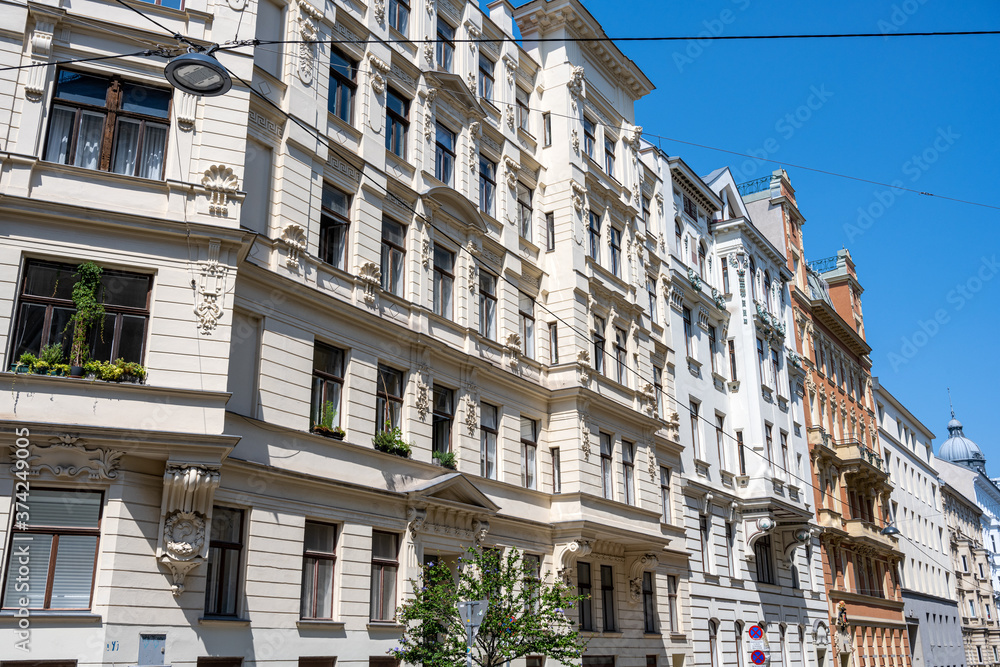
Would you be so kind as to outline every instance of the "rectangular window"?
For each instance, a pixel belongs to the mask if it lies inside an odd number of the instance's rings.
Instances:
[[[405,282],[404,278],[405,270],[405,243],[406,227],[390,218],[383,218],[382,229],[381,260],[381,271],[382,289],[396,296],[404,296]]]
[[[497,305],[496,286],[496,277],[485,271],[480,271],[479,282],[479,335],[494,341],[496,337],[496,309]]]
[[[774,584],[775,580],[773,564],[773,559],[770,535],[765,535],[758,538],[753,547],[755,559],[757,577],[758,583],[770,584]]]
[[[559,363],[558,334],[558,327],[556,322],[548,323],[548,338],[549,346],[550,364],[554,365]]]
[[[734,523],[726,522],[726,542],[727,550],[728,570],[730,578],[739,578],[738,565],[738,560],[736,556],[736,535]]]
[[[535,359],[535,324],[534,311],[535,303],[533,299],[522,292],[519,292],[519,328],[524,356],[530,359]]]
[[[454,416],[454,394],[453,390],[435,385],[433,389],[433,413],[432,436],[432,452],[439,453],[446,453],[451,452],[451,440],[452,424]]]
[[[760,379],[762,386],[767,384],[766,370],[765,367],[766,356],[763,339],[757,338],[757,345],[758,367]]]
[[[653,381],[656,410],[656,416],[661,419],[664,417],[663,402],[663,389],[662,380],[663,368],[653,365]]]
[[[727,341],[728,345],[730,376],[731,381],[738,381],[737,367],[734,338]]]
[[[594,149],[596,141],[596,134],[595,123],[585,116],[583,121],[584,129],[584,150],[587,156],[593,159],[594,157]]]
[[[685,193],[683,196],[683,207],[684,213],[688,215],[692,220],[697,220],[698,217],[697,212],[697,206]]]
[[[347,123],[352,123],[354,97],[356,92],[358,64],[336,48],[331,47],[328,111]]]
[[[517,116],[517,127],[522,130],[530,133],[529,127],[530,115],[530,94],[519,87],[515,89]]]
[[[728,469],[725,453],[725,445],[724,440],[725,436],[724,427],[724,416],[716,414],[716,428],[717,452],[719,465],[722,470]]]
[[[622,273],[621,258],[621,243],[622,231],[614,226],[609,225],[609,238],[611,271],[617,277],[621,277]]]
[[[433,303],[434,313],[450,320],[454,317],[453,308],[454,276],[455,254],[435,244],[434,249],[434,272]]]
[[[555,250],[555,230],[554,213],[546,213],[545,217],[546,227],[546,251],[550,252]]]
[[[278,42],[285,40],[284,5],[278,3],[273,0],[261,0],[256,7],[256,29],[255,38],[264,42]],[[278,79],[282,79],[283,49],[280,43],[261,48],[254,49],[253,59],[254,65]]]
[[[780,431],[779,436],[782,458],[782,467],[787,476],[790,470],[789,465],[789,458],[788,435],[785,431]]]
[[[550,449],[551,462],[552,466],[552,476],[553,492],[554,494],[561,493],[561,470],[560,449],[556,447]]]
[[[710,574],[713,570],[711,562],[710,547],[711,534],[710,531],[710,520],[708,516],[704,515],[700,515],[699,520],[699,530],[702,565],[702,571]]]
[[[128,83],[117,77],[106,77],[60,69],[57,73],[44,159],[52,162],[150,179],[163,179],[165,151],[170,124],[171,90]]]
[[[3,609],[24,608],[39,610],[90,610],[96,559],[98,551],[103,500],[101,492],[72,489],[41,489],[34,487],[23,504],[31,508],[27,518],[18,516],[10,532],[11,536],[8,546],[7,577],[3,601]],[[21,511],[12,504],[11,510]]]
[[[615,612],[615,601],[614,578],[612,566],[600,565],[601,579],[601,597],[603,624],[602,628],[604,632],[612,632],[617,630]]]
[[[481,477],[497,480],[497,447],[498,425],[498,408],[486,403],[481,403],[481,422],[480,426],[481,438]]]
[[[771,424],[765,423],[764,427],[765,433],[765,441],[766,457],[770,467],[773,471],[774,462],[773,449],[773,428]]]
[[[656,612],[654,597],[653,576],[652,572],[647,572],[642,573],[642,594],[643,602],[644,632],[648,634],[657,633]],[[650,656],[654,658],[653,663],[655,666],[655,656]]]
[[[496,172],[496,164],[485,157],[481,155],[479,161],[480,182],[479,185],[479,205],[481,210],[488,215],[495,217]]]
[[[593,607],[592,594],[591,567],[589,563],[581,562],[577,563],[578,594],[582,599],[578,602],[580,611],[579,622],[579,629],[585,631],[593,631]]]
[[[493,103],[494,83],[494,70],[496,64],[480,52],[479,65],[479,96]]]
[[[652,222],[651,217],[651,202],[650,197],[642,196],[642,219],[645,224],[646,229],[648,230],[651,228],[650,223]]]
[[[717,336],[715,327],[709,327],[708,332],[709,354],[711,370],[713,374],[717,373],[716,359],[717,353]]]
[[[615,328],[615,356],[617,381],[624,385],[628,385],[627,344],[627,334],[623,329]]]
[[[401,421],[403,382],[403,372],[379,364],[378,369],[376,395],[376,432],[388,431],[400,427]]]
[[[454,53],[454,49],[455,29],[442,19],[440,17],[437,22],[437,35],[436,58],[438,69],[451,73]]]
[[[372,541],[371,581],[370,604],[370,618],[374,621],[390,621],[394,619],[396,604],[396,592],[398,565],[398,534],[373,531]]]
[[[533,240],[532,227],[532,215],[533,211],[532,207],[533,191],[519,181],[517,187],[517,203],[519,226],[521,237],[530,242]]]
[[[730,288],[728,266],[726,258],[721,258],[721,272],[723,288],[723,294],[730,294]]]
[[[668,593],[668,602],[669,606],[668,613],[668,617],[670,624],[670,631],[675,633],[680,632],[680,628],[678,618],[677,583],[677,579],[675,575],[667,575]]]
[[[610,176],[614,177],[615,157],[615,141],[605,138],[604,146],[605,148],[605,160],[604,164],[606,173]]]
[[[328,183],[324,183],[322,197],[319,245],[320,258],[325,262],[339,269],[345,269],[347,261],[348,234],[350,219],[351,196]]]
[[[589,255],[594,261],[599,261],[601,229],[601,223],[600,216],[593,211],[589,211],[588,233],[589,247]]]
[[[671,476],[671,472],[669,468],[664,466],[660,466],[661,511],[663,523],[670,523],[672,514],[671,509],[671,489],[670,484]]]
[[[405,36],[408,34],[408,22],[410,10],[409,3],[405,0],[389,0],[388,6],[389,26],[396,30]]]
[[[746,476],[746,465],[743,433],[741,430],[736,432],[737,447],[738,453],[739,472],[741,476]]]
[[[600,444],[602,492],[603,497],[607,499],[613,499],[613,482],[612,471],[613,467],[612,452],[612,440],[609,434],[600,432]]]
[[[447,185],[453,186],[456,140],[456,134],[439,123],[436,126],[435,178]]]
[[[594,366],[595,372],[603,374],[604,370],[605,342],[605,338],[604,334],[605,328],[605,322],[603,318],[594,315]]]
[[[538,432],[538,422],[522,416],[520,420],[521,430],[521,462],[522,484],[526,489],[536,489],[536,459]]]
[[[695,458],[703,459],[704,454],[701,448],[700,439],[699,413],[700,405],[697,401],[691,401],[689,406],[690,410],[690,422],[692,435],[693,451]]]
[[[26,351],[38,356],[43,346],[58,343],[62,345],[64,356],[68,359],[71,353],[72,331],[69,320],[76,311],[72,296],[76,265],[29,260],[25,268],[18,301],[16,322],[12,334],[13,342],[11,363]],[[104,270],[101,275],[98,297],[104,305],[105,315],[103,321],[92,327],[83,349],[86,357],[92,360],[111,361],[119,358],[142,364],[149,319],[149,305],[152,276],[120,271]]]
[[[270,211],[273,191],[277,182],[273,175],[274,152],[273,148],[248,136],[247,139],[243,189],[247,194],[240,208],[240,225],[263,235],[268,235],[271,218]]]
[[[772,348],[771,351],[771,368],[773,381],[775,390],[780,393],[780,384],[779,380],[780,376],[780,360],[778,351]]]
[[[622,445],[623,481],[626,504],[632,505],[636,505],[635,490],[635,477],[634,470],[635,444],[627,441],[623,440]]]
[[[206,593],[205,612],[206,616],[237,616],[238,612],[239,588],[242,550],[243,518],[243,510],[214,506],[213,511],[205,588]]]
[[[548,147],[552,145],[552,137],[551,112],[545,112],[542,117],[543,123],[543,146]]]
[[[692,358],[694,357],[693,352],[693,328],[691,311],[686,307],[682,307],[682,315],[685,341],[686,353],[687,357]]]
[[[335,549],[337,538],[337,526],[318,522],[306,521],[303,548],[303,566],[300,616],[305,619],[333,619],[333,592],[336,557]]]
[[[341,407],[344,379],[344,365],[345,351],[316,341],[314,348],[310,427],[322,426],[327,429],[339,428],[341,424]]]
[[[658,317],[656,283],[655,279],[647,276],[646,283],[647,294],[648,298],[649,312],[650,319],[652,323],[658,323]]]
[[[406,159],[406,147],[409,122],[408,115],[410,101],[389,87],[387,92],[386,107],[386,149],[401,158]]]

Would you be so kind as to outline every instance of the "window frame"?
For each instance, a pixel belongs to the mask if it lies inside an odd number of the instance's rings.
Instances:
[[[611,272],[615,277],[622,278],[622,261],[621,246],[622,230],[613,225],[609,225],[609,240]]]
[[[320,234],[318,252],[322,261],[338,269],[345,270],[347,265],[350,223],[350,213],[353,202],[353,196],[345,191],[324,180],[323,187],[324,193],[337,192],[346,198],[347,216],[340,212],[326,205],[326,196],[321,203]],[[338,258],[333,256],[339,237],[343,249]]]
[[[216,607],[209,609],[210,597],[210,583],[217,583],[211,581],[212,573],[221,571],[226,566],[220,563],[216,568],[209,567],[206,572],[204,616],[209,617],[217,617],[238,618],[240,611],[240,598],[243,591],[243,557],[246,523],[246,511],[242,508],[215,505],[213,509],[212,521],[215,521],[217,509],[227,510],[237,512],[239,517],[239,526],[237,532],[241,542],[227,542],[219,540],[210,539],[208,557],[205,564],[212,563],[213,550],[218,549],[219,554],[226,554],[222,563],[228,564],[230,558],[235,558],[236,580],[236,586],[231,594],[233,611],[229,613],[219,610],[223,602],[223,590],[226,578],[220,576],[216,593],[217,597]],[[209,537],[211,537],[211,527],[209,527]]]
[[[357,86],[357,76],[360,64],[342,50],[331,46],[331,55],[329,69],[330,81],[327,106],[329,112],[347,124],[353,125],[353,119]],[[334,65],[333,59],[335,54],[338,55],[346,61],[349,71],[353,76],[346,75],[338,70],[338,66]],[[348,94],[346,102],[346,117],[341,113],[341,107],[345,102],[342,94],[345,90]]]
[[[492,217],[496,218],[496,201],[497,197],[496,176],[496,172],[497,164],[481,153],[479,156],[479,209],[484,213]]]
[[[636,447],[636,443],[622,439],[622,464],[624,491],[625,493],[624,502],[629,505],[636,505],[635,473],[634,466]]]
[[[436,30],[437,44],[435,50],[435,58],[437,69],[452,73],[454,62],[455,46],[456,28],[453,27],[443,18],[439,16],[436,23]]]
[[[615,352],[616,374],[616,380],[623,385],[628,386],[628,365],[627,334],[624,329],[615,326],[615,341],[614,348]]]
[[[584,114],[583,120],[584,142],[584,152],[589,158],[594,159],[594,150],[596,142],[596,124],[585,115]]]
[[[406,240],[408,229],[406,225],[388,216],[383,216],[381,231],[381,286],[383,291],[398,297],[405,297],[407,289],[406,282],[407,267],[406,262]],[[400,229],[401,243],[398,243],[386,235],[388,225],[395,225]],[[399,273],[395,271],[398,262]]]
[[[592,578],[592,569],[589,562],[581,561],[577,561],[577,582],[578,596],[581,598],[579,602],[579,629],[583,631],[594,631],[593,619]],[[586,578],[582,575],[585,571],[587,575]]]
[[[605,366],[604,361],[606,341],[605,332],[606,324],[604,318],[594,315],[594,337],[593,341],[594,355],[594,369],[596,373],[603,374]]]
[[[411,101],[391,87],[387,87],[386,100],[386,149],[401,159],[407,160],[407,152],[409,121],[409,110]],[[403,110],[402,114],[395,110],[390,103],[390,96],[400,101]],[[400,128],[399,137],[396,131],[396,127]],[[402,0],[389,0],[393,2]]]
[[[694,334],[691,310],[685,306],[682,306],[682,317],[685,341],[686,356],[690,358],[694,358],[693,351],[694,351],[693,338]]]
[[[501,414],[499,407],[481,401],[480,410],[480,437],[481,445],[480,449],[481,457],[480,476],[487,479],[498,479],[499,472],[498,457],[499,431]],[[493,426],[487,426],[486,418],[488,409],[493,413]]]
[[[521,480],[523,488],[532,489],[537,489],[537,454],[539,421],[522,415],[520,419],[521,429]],[[530,437],[525,437],[525,427],[526,423],[531,425]]]
[[[774,568],[772,547],[771,540],[769,535],[763,535],[756,540],[753,547],[755,555],[757,582],[761,584],[777,585]]]
[[[517,128],[530,135],[529,125],[530,117],[530,92],[526,91],[519,87],[515,87],[516,118]],[[522,96],[526,98],[522,100]]]
[[[451,388],[440,386],[435,383],[431,388],[432,396],[432,453],[448,453],[452,452],[452,433],[455,414],[455,392]],[[438,397],[439,393],[444,397],[448,398],[446,409],[439,409],[439,402]],[[443,432],[444,442],[440,442],[438,424],[446,424],[446,428]]]
[[[602,632],[616,632],[618,629],[616,609],[616,602],[614,574],[614,568],[610,565],[600,565],[601,587]]]
[[[692,434],[692,450],[695,458],[703,460],[704,455],[701,444],[700,431],[700,408],[701,404],[697,401],[691,400],[689,404],[690,421]]]
[[[658,303],[656,287],[656,279],[647,275],[646,278],[646,289],[649,302],[649,315],[651,323],[658,324]]]
[[[533,190],[519,180],[516,187],[517,202],[516,202],[519,227],[519,231],[522,238],[529,242],[533,242]]]
[[[389,27],[404,35],[408,35],[408,20],[412,9],[406,0],[389,0],[387,10],[388,17],[387,20]],[[404,18],[400,22],[400,9],[405,9]]]
[[[454,187],[457,134],[440,122],[436,122],[435,127],[435,178],[449,187]],[[442,135],[450,140],[450,147],[441,141]]]
[[[599,263],[600,263],[600,250],[601,228],[601,216],[591,209],[589,212],[588,227],[587,231],[589,243],[588,248],[589,252],[588,254],[590,258]]]
[[[347,360],[348,353],[346,349],[341,348],[318,341],[314,341],[313,350],[313,370],[312,375],[313,381],[311,401],[312,407],[310,418],[310,429],[321,423],[324,407],[329,400],[328,387],[330,383],[339,385],[339,393],[336,407],[337,413],[333,427],[340,427],[341,423],[342,405],[343,400]],[[322,348],[340,355],[340,375],[330,371],[317,368],[316,351]]]
[[[671,470],[668,466],[660,466],[660,482],[662,522],[669,525],[672,520],[672,513]]]
[[[435,243],[433,251],[434,267],[432,305],[433,312],[437,315],[452,321],[454,320],[454,301],[455,293],[454,286],[455,276],[454,269],[456,261],[456,253]],[[451,262],[451,271],[447,270],[437,261],[439,252],[450,256]],[[449,297],[447,303],[447,314],[445,310],[445,305],[443,301],[445,284],[447,285]]]
[[[335,617],[334,610],[335,603],[334,599],[336,578],[336,547],[340,534],[339,525],[323,522],[307,520],[305,522],[305,531],[308,531],[310,524],[317,526],[332,527],[334,531],[334,551],[328,552],[310,550],[306,547],[307,539],[303,538],[303,554],[302,585],[300,599],[300,619],[317,619],[330,620]],[[330,585],[330,616],[316,614],[319,601],[318,597],[319,565],[320,561],[332,562],[333,570]],[[314,574],[313,578],[314,590],[309,593],[310,606],[314,612],[310,615],[304,615],[302,607],[306,606],[306,571],[308,559],[313,559]]]
[[[559,363],[558,325],[558,322],[550,322],[548,325],[549,359],[550,365],[555,365]]]
[[[604,165],[606,173],[609,177],[614,178],[615,171],[614,173],[616,154],[616,148],[617,142],[615,139],[605,136],[604,141]]]
[[[546,226],[546,252],[551,252],[555,250],[555,224],[554,213],[550,212],[545,214]]]
[[[392,429],[401,427],[403,396],[405,392],[405,373],[380,362],[377,367],[376,385],[376,418],[375,429],[376,433],[383,432],[387,424]],[[399,395],[389,394],[387,384],[382,377],[391,373],[398,377]],[[395,405],[395,411],[391,407]]]
[[[559,447],[551,447],[550,450],[553,494],[557,494],[561,493],[561,453]]]
[[[545,112],[542,114],[543,132],[543,147],[550,147],[552,144],[552,137],[551,112]]]
[[[395,570],[393,574],[394,579],[393,584],[394,597],[397,602],[399,598],[398,582],[399,564],[399,551],[400,545],[399,534],[387,531],[372,530],[372,536],[371,565],[369,617],[372,622],[392,622],[395,618],[396,604],[392,605],[391,616],[385,616],[386,609],[381,609],[385,589],[386,573],[391,567]],[[394,538],[396,555],[395,559],[376,556],[374,547],[375,543],[375,534],[390,535]],[[375,571],[378,567],[379,576],[378,585],[379,615],[376,617],[376,612],[371,603],[375,597]]]
[[[536,355],[535,344],[535,319],[534,315],[535,301],[531,296],[519,291],[518,319],[519,317],[519,330],[522,340],[522,352],[525,357],[529,359],[535,359]]]
[[[643,608],[644,630],[644,634],[658,634],[658,622],[655,603],[655,588],[653,580],[653,573],[645,570],[642,574],[642,594]]]
[[[609,500],[614,500],[613,461],[613,457],[614,445],[612,435],[599,431],[601,467],[602,497]]]
[[[478,282],[479,306],[479,335],[492,341],[496,339],[496,327],[498,300],[497,293],[497,277],[488,271],[480,270]],[[491,289],[485,289],[486,281],[491,281]]]
[[[718,344],[716,327],[709,325],[707,333],[709,349],[710,368],[713,374],[717,374],[717,353]]]
[[[478,66],[478,72],[479,78],[477,90],[479,97],[495,104],[493,97],[494,93],[496,63],[488,58],[485,53],[480,50]],[[489,90],[487,92],[487,81]]]

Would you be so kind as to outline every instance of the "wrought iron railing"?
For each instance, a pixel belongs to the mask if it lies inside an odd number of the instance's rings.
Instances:
[[[838,258],[837,256],[834,256],[808,262],[810,268],[817,273],[821,274],[836,269]]]
[[[745,196],[769,189],[772,176],[768,175],[763,177],[742,183],[737,185],[737,189],[741,196]]]

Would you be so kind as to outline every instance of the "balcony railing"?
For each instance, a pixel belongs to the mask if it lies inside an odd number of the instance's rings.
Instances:
[[[888,468],[884,460],[879,454],[856,439],[844,439],[834,441],[836,449],[843,459],[847,460],[854,459],[860,459],[866,462],[870,465],[883,473],[888,474]]]
[[[769,189],[771,178],[771,174],[763,177],[749,181],[741,183],[736,186],[738,191],[741,196],[745,196]]]
[[[822,427],[816,426],[807,428],[807,437],[809,445],[819,444],[833,450],[833,439]]]
[[[881,534],[881,528],[877,524],[861,519],[850,519],[844,522],[844,526],[850,537],[856,539],[862,539],[879,544],[879,545],[889,549],[895,549],[898,538]]]

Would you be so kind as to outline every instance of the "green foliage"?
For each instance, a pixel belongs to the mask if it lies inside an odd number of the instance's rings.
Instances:
[[[23,352],[18,359],[18,365],[33,367],[37,363],[38,359],[35,355],[29,352]]]
[[[91,326],[99,322],[103,326],[105,312],[104,305],[98,297],[98,292],[101,285],[100,281],[103,269],[93,262],[88,261],[78,265],[76,275],[77,279],[72,290],[72,297],[76,310],[70,318],[68,325],[72,327],[72,335],[70,353],[71,360],[73,365],[82,366],[85,358],[86,348]]]
[[[58,343],[53,343],[43,347],[41,350],[39,359],[47,363],[51,367],[63,362],[63,356],[62,345]]]
[[[337,411],[334,407],[334,403],[331,401],[327,401],[323,407],[320,422],[320,426],[333,431],[333,422],[337,415]]]
[[[36,374],[47,375],[50,369],[50,365],[46,360],[38,359],[32,367],[31,371]]]
[[[432,458],[438,460],[441,466],[454,470],[457,469],[457,458],[454,452],[438,452],[436,451],[432,453]]]
[[[54,364],[52,367],[53,374],[61,376],[68,376],[70,372],[70,365],[65,363],[60,363],[58,364]]]
[[[459,573],[456,581],[446,561],[439,560],[424,567],[419,578],[411,581],[414,592],[398,609],[396,619],[406,627],[399,646],[387,651],[402,662],[430,667],[464,667],[466,654],[466,633],[457,609],[458,601],[489,599],[489,606],[471,651],[472,661],[481,667],[495,667],[508,661],[530,655],[544,655],[565,665],[577,665],[585,647],[568,614],[572,615],[580,599],[557,577],[550,582],[540,578],[523,565],[521,552],[511,547],[504,556],[496,550],[471,548],[458,561]]]
[[[410,456],[412,449],[411,445],[403,441],[402,430],[398,427],[390,429],[387,422],[385,430],[376,433],[373,439],[373,445],[376,450],[392,454],[406,458]]]

